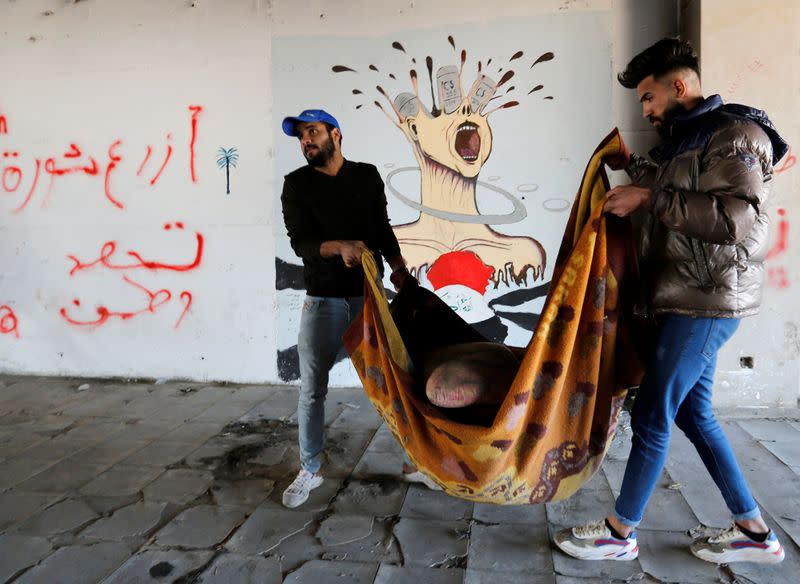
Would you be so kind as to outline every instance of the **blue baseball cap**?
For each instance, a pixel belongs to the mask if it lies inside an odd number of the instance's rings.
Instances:
[[[282,126],[283,132],[287,135],[293,137],[297,136],[295,128],[298,122],[320,122],[330,124],[341,131],[338,121],[333,116],[321,109],[308,109],[303,111],[297,117],[287,117],[283,119]]]

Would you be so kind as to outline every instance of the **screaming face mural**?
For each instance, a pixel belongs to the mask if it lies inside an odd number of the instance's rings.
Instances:
[[[491,271],[490,278],[496,284],[509,278],[520,285],[529,274],[534,281],[544,276],[546,254],[540,243],[531,237],[502,235],[491,228],[492,224],[513,223],[524,219],[527,213],[516,197],[490,185],[482,184],[509,198],[514,210],[505,215],[484,215],[478,209],[476,193],[478,175],[491,154],[493,135],[489,120],[490,113],[518,105],[517,101],[510,100],[492,109],[491,103],[502,86],[514,77],[514,70],[507,70],[498,84],[481,72],[482,62],[478,62],[478,75],[467,94],[461,86],[467,50],[461,50],[461,68],[451,65],[439,67],[436,76],[439,100],[438,107],[434,96],[433,63],[429,55],[426,60],[431,89],[432,106],[429,112],[420,99],[417,71],[411,68],[410,77],[414,93],[400,93],[390,104],[397,119],[388,118],[403,132],[411,146],[419,168],[394,169],[387,177],[388,188],[397,197],[421,212],[417,221],[394,228],[404,255],[413,271],[433,266],[440,257],[450,253],[471,252]],[[416,204],[393,188],[392,180],[397,173],[416,170],[420,173],[420,204]],[[485,270],[472,258],[464,254],[457,262],[466,269],[465,277],[473,278]],[[553,52],[540,55],[535,63],[553,59]],[[512,62],[523,57],[524,51],[518,51],[510,58]],[[402,43],[394,42],[392,47],[405,52]],[[387,93],[378,85],[377,90],[389,100]],[[455,49],[455,44],[451,35],[448,40]],[[509,94],[515,87],[503,88]],[[539,84],[531,93],[541,88]]]
[[[324,107],[342,122],[344,156],[370,162],[382,170],[393,228],[412,273],[490,340],[523,346],[529,340],[548,289],[549,259],[554,256],[582,168],[597,139],[607,133],[609,114],[611,80],[606,29],[586,15],[544,16],[537,25],[515,23],[466,32],[460,29],[380,39],[349,39],[330,44],[328,65],[319,65],[313,81],[303,60],[304,40],[273,39],[274,60],[295,86],[285,96],[309,94],[301,107]],[[296,330],[291,311],[301,302],[302,270],[290,250],[282,254],[279,234],[276,284],[286,292],[280,318]],[[286,381],[297,378],[295,338],[279,352],[279,372]],[[576,119],[578,89],[602,76],[597,100],[580,110],[588,119]],[[287,101],[278,85],[280,70],[276,75],[275,112],[298,110],[297,99]],[[297,151],[292,163],[278,169],[280,177],[303,162]],[[297,144],[277,138],[278,148],[299,150]],[[581,130],[573,145],[566,140],[567,132]],[[578,145],[586,133],[586,147]]]
[[[544,278],[547,254],[539,241],[527,235],[505,235],[493,230],[492,224],[513,224],[526,218],[528,211],[518,198],[499,187],[478,181],[478,175],[492,152],[493,134],[489,119],[490,114],[521,105],[510,96],[517,88],[509,83],[516,77],[515,69],[498,68],[499,82],[483,72],[483,62],[478,60],[476,78],[466,93],[463,84],[467,50],[460,51],[460,66],[447,64],[438,68],[434,81],[432,56],[425,58],[432,105],[429,110],[421,99],[416,58],[411,56],[409,78],[413,92],[402,92],[393,97],[379,84],[374,89],[384,98],[394,115],[389,114],[379,100],[373,102],[406,137],[418,166],[393,169],[386,177],[387,189],[403,203],[419,211],[419,218],[409,223],[395,226],[394,230],[412,273],[424,280],[464,318],[492,340],[504,341],[508,331],[483,298],[488,287],[496,287],[502,282],[520,288]],[[493,191],[511,203],[512,210],[505,214],[484,214],[478,209],[477,186]],[[399,191],[392,183],[397,174],[416,171],[419,175],[419,203]],[[544,52],[528,66],[522,49],[509,58],[507,66],[529,68],[554,59],[554,52]],[[358,74],[358,69],[339,64],[330,69],[337,74]],[[394,41],[391,46],[405,55],[406,50],[402,42]],[[538,83],[526,93],[530,96],[545,87]],[[446,38],[455,52],[456,45],[452,35]],[[367,69],[379,73],[380,69],[373,63]],[[352,95],[365,95],[361,89],[354,88]],[[491,103],[501,97],[501,106]],[[387,80],[397,80],[391,72]]]

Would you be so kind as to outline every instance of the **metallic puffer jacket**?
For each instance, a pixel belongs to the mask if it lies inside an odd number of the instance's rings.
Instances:
[[[768,244],[768,219],[766,208],[775,163],[785,154],[787,147],[763,112],[745,106],[723,105],[719,96],[711,96],[696,108],[676,118],[671,125],[671,139],[650,152],[656,166],[633,154],[628,172],[635,183],[650,187],[653,192],[652,206],[642,226],[639,248],[644,289],[644,311],[649,314],[670,313],[710,317],[741,317],[757,313],[761,302],[764,265]]]

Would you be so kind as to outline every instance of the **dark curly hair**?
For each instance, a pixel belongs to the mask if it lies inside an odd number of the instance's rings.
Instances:
[[[625,87],[631,89],[636,88],[641,81],[652,74],[657,80],[670,73],[687,68],[693,70],[699,77],[700,71],[698,56],[689,42],[678,38],[664,38],[635,56],[628,64],[625,70],[617,75],[619,82]]]

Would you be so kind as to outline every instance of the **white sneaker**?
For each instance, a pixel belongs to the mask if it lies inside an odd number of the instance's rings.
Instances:
[[[438,491],[443,491],[442,487],[425,474],[418,470],[409,473],[403,472],[403,480],[406,482],[423,484],[431,490]]]
[[[784,549],[774,532],[770,531],[766,541],[759,542],[748,537],[735,524],[716,535],[699,540],[691,544],[690,549],[695,556],[703,560],[719,564],[741,561],[776,564],[784,560],[785,554]]]
[[[288,508],[294,508],[299,506],[305,502],[308,498],[311,490],[315,489],[323,483],[323,477],[319,474],[314,474],[304,469],[301,469],[294,481],[289,485],[283,493],[282,500],[283,505]]]
[[[612,536],[610,529],[605,525],[606,520],[602,519],[588,524],[561,531],[555,535],[554,541],[559,548],[570,556],[583,560],[612,560],[625,561],[637,559],[639,550],[635,530],[626,539],[618,539]]]

